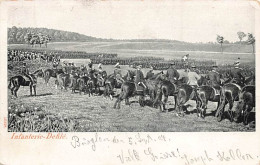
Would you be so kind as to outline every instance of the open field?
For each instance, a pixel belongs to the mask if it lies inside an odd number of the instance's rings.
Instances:
[[[174,105],[173,97],[170,97],[167,106],[171,111],[167,113],[163,113],[156,109],[149,106],[140,107],[138,103],[138,98],[130,98],[131,106],[125,105],[124,100],[121,104],[121,109],[112,109],[116,98],[112,101],[101,96],[96,96],[90,97],[87,95],[72,94],[70,90],[66,91],[55,89],[54,79],[50,79],[50,86],[48,87],[44,84],[43,79],[39,78],[37,86],[37,97],[29,97],[29,87],[21,87],[18,92],[18,98],[14,98],[8,90],[8,100],[9,106],[14,105],[39,107],[54,114],[71,118],[79,123],[75,131],[89,132],[102,131],[130,131],[165,132],[163,131],[182,132],[217,131],[255,131],[255,129],[245,126],[241,123],[232,123],[227,119],[217,123],[214,113],[216,107],[216,103],[209,102],[205,119],[198,118],[196,114],[194,101],[189,101],[187,105],[189,113],[182,117],[178,117],[173,109]],[[224,45],[224,54],[219,52],[219,45],[210,44],[208,45],[193,44],[189,45],[175,44],[164,42],[159,43],[155,42],[144,43],[134,42],[79,42],[75,43],[49,43],[48,48],[41,48],[37,47],[33,49],[63,50],[66,51],[79,51],[107,53],[117,53],[119,57],[150,56],[163,57],[166,59],[179,59],[185,54],[189,53],[191,59],[208,60],[215,60],[218,64],[233,63],[239,56],[242,62],[246,62],[255,63],[255,57],[251,53],[251,45]],[[52,66],[41,63],[36,64],[31,63],[31,72],[41,67],[44,68]],[[113,66],[106,65],[102,67],[110,74],[114,70]],[[9,45],[10,48],[28,48],[28,45]],[[121,66],[123,76],[129,68],[128,66]],[[15,75],[15,72],[8,70],[8,77]],[[87,64],[83,59],[82,63]],[[145,74],[147,69],[143,69]]]
[[[166,59],[181,59],[182,56],[186,54],[190,54],[190,58],[193,59],[208,60],[208,59],[212,60],[217,61],[218,64],[233,63],[239,56],[243,62],[254,62],[255,58],[252,52],[252,45],[227,44],[223,45],[224,52],[223,55],[220,51],[220,44],[197,44],[158,42],[122,42],[118,41],[116,42],[79,42],[49,43],[47,48],[41,48],[37,45],[36,49],[60,50],[69,51],[83,51],[97,53],[97,52],[104,53],[117,53],[121,57],[147,56],[162,57]],[[26,44],[14,44],[7,47],[14,48],[29,48]]]

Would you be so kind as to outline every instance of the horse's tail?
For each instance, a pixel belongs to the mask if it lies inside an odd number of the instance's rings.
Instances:
[[[11,85],[12,85],[13,78],[10,78],[8,88],[11,89]]]
[[[226,103],[225,104],[226,100],[226,96],[225,92],[224,87],[219,87],[221,88],[220,91],[220,97],[219,106],[216,112],[215,117],[218,117],[219,113],[224,107]]]

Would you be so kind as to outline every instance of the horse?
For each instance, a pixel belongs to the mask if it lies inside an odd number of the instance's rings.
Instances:
[[[228,113],[230,117],[230,120],[232,123],[233,119],[232,110],[234,102],[239,100],[239,95],[243,87],[251,83],[252,81],[254,84],[254,75],[253,75],[241,83],[240,84],[242,85],[239,85],[235,83],[231,82],[234,81],[232,79],[230,83],[225,84],[221,89],[220,96],[220,104],[215,115],[216,118],[217,116],[217,121],[220,122],[223,118],[223,116],[226,104],[229,104],[229,108]]]
[[[128,71],[126,77],[127,75],[127,80],[122,83],[121,88],[121,92],[115,103],[113,107],[116,108],[120,109],[120,104],[122,100],[125,100],[126,105],[130,105],[129,100],[129,98],[135,96],[135,95],[139,95],[139,103],[142,108],[145,104],[144,103],[144,91],[136,91],[135,83],[132,81],[135,75],[134,72],[130,71]],[[141,83],[139,84],[145,88],[144,83]]]
[[[79,78],[78,77],[77,82],[79,90],[79,94],[82,94],[82,92],[86,93],[87,91],[87,83],[89,79],[89,77],[87,76],[83,76]]]
[[[247,125],[248,123],[248,118],[250,113],[255,105],[255,86],[251,85],[250,85],[243,87],[240,94],[239,95],[239,99],[238,103],[236,107],[235,115],[234,116],[234,120],[235,122],[239,122],[239,119],[242,118],[244,124]]]
[[[67,88],[71,83],[70,74],[65,73],[62,73],[58,74],[55,82],[56,86],[56,90],[60,84],[60,88],[61,90],[63,89],[67,90]]]
[[[122,85],[122,83],[126,81],[131,81],[133,78],[134,73],[132,71],[128,70],[126,75],[122,77],[123,82],[119,82],[116,79],[114,75],[114,74],[109,75],[105,81],[105,86],[104,95],[105,97],[109,95],[111,100],[113,99],[113,90],[116,89],[120,89]]]
[[[176,104],[178,108],[178,113],[184,115],[184,110],[183,112],[184,104],[189,100],[194,100],[196,101],[196,105],[198,105],[198,100],[197,91],[196,93],[197,88],[192,86],[185,83],[184,83],[180,85],[179,84],[178,89],[176,101]],[[206,83],[207,81],[206,77],[205,76],[201,76],[199,80],[197,80],[198,85],[201,86],[201,85]]]
[[[103,72],[98,72],[97,75],[97,85],[99,95],[100,93],[100,87],[104,87],[106,85],[104,85],[107,78],[107,72],[105,71],[101,71]]]
[[[17,91],[19,90],[20,86],[29,86],[30,88],[30,94],[32,97],[32,89],[34,89],[34,96],[36,96],[36,88],[37,80],[37,76],[33,74],[29,74],[32,79],[32,82],[30,79],[29,81],[24,78],[23,76],[19,75],[15,76],[10,78],[10,81],[8,87],[11,91],[12,95],[14,95],[17,99]],[[13,88],[12,86],[13,84]]]
[[[44,77],[46,85],[48,86],[49,79],[52,77],[55,78],[57,78],[57,75],[65,72],[61,69],[49,69],[51,68],[44,70]]]

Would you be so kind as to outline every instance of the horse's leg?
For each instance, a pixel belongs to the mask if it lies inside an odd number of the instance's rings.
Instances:
[[[243,124],[246,125],[248,124],[248,118],[250,114],[250,113],[253,108],[252,106],[248,106],[244,113],[244,117]]]
[[[174,110],[176,110],[177,104],[177,97],[178,96],[174,95],[174,101],[175,107],[174,105]]]
[[[125,101],[125,105],[130,105],[129,98],[126,98]]]
[[[205,116],[206,109],[207,105],[207,100],[205,95],[203,93],[203,96],[201,100],[202,101],[201,110],[202,110],[201,113],[201,117],[204,118]]]
[[[166,111],[167,113],[168,109],[166,109],[166,104],[168,100],[168,97],[170,96],[166,95],[163,94],[162,97],[163,95],[163,111]]]
[[[33,86],[34,92],[34,96],[36,96],[36,85]]]
[[[17,98],[17,91],[19,90],[20,86],[16,86],[14,90],[15,97]]]
[[[228,102],[229,104],[229,108],[228,113],[230,117],[230,121],[233,122],[232,107],[233,109],[234,100],[232,96],[231,95],[227,95]]]
[[[11,89],[11,94],[14,95],[14,91],[15,87],[14,85]]]
[[[32,85],[30,85],[30,96],[32,96]]]
[[[142,107],[146,106],[144,104],[144,96],[142,95],[140,96],[139,97],[139,103],[141,107]]]

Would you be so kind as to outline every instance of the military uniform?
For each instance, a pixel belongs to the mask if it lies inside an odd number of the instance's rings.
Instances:
[[[191,67],[193,68],[191,72],[188,68],[187,70],[187,74],[188,80],[187,84],[196,88],[197,86],[198,88],[198,81],[201,77],[201,76],[197,74],[194,70],[195,70],[195,67]]]
[[[169,81],[173,83],[177,80],[179,79],[179,74],[175,68],[174,69],[173,64],[171,64],[171,66],[167,69],[166,76],[169,80]]]
[[[230,73],[232,80],[233,78],[232,82],[237,83],[239,85],[243,85],[245,78],[243,75],[243,70],[240,68],[236,67],[232,69],[231,69]]]
[[[144,82],[144,76],[142,71],[140,70],[141,66],[136,67],[138,68],[135,72],[135,78],[134,82],[136,87],[136,91],[143,91]],[[143,86],[141,86],[141,84],[142,82],[143,84],[142,83]]]
[[[220,87],[221,83],[220,79],[220,75],[214,68],[213,70],[209,72],[207,76],[208,76],[209,80],[209,86],[210,86],[214,89],[215,93],[215,95],[220,95]],[[215,67],[217,66],[212,66]]]
[[[30,75],[29,70],[26,66],[25,62],[23,66],[21,69],[21,73],[24,77],[26,81],[31,81],[32,83],[32,77]]]

